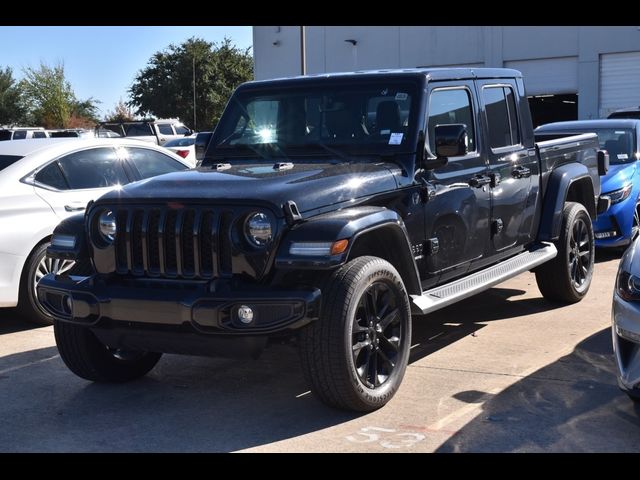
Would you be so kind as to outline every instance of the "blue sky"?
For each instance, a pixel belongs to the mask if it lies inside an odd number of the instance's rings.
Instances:
[[[128,100],[127,91],[138,71],[145,67],[152,54],[167,47],[171,43],[179,43],[193,36],[202,38],[208,41],[219,42],[227,35],[237,47],[244,48],[252,46],[252,30],[250,26],[189,26],[185,27],[161,26],[99,26],[95,27],[73,26],[32,26],[0,26],[0,68],[11,66],[16,79],[22,78],[22,68],[29,66],[38,67],[41,61],[53,66],[60,61],[64,62],[66,76],[73,88],[77,97],[82,100],[92,97],[103,102],[98,105],[102,113],[112,110],[119,99]]]

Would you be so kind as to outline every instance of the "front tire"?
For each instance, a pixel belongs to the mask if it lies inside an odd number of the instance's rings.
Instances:
[[[591,219],[586,209],[582,204],[571,202],[566,202],[563,212],[563,221],[560,237],[557,243],[558,253],[554,259],[542,265],[536,269],[536,280],[541,293],[546,299],[570,304],[578,302],[587,294],[592,279],[594,267],[594,236]]]
[[[411,338],[411,316],[408,296],[400,275],[390,263],[377,257],[366,256],[354,259],[334,272],[324,284],[321,318],[301,331],[300,352],[302,368],[306,379],[313,393],[329,406],[344,409],[367,412],[380,408],[390,400],[399,388],[408,363]]]
[[[144,376],[155,366],[161,357],[162,353],[124,351],[111,349],[100,342],[88,328],[60,321],[54,319],[54,330],[56,342],[61,358],[70,370],[78,376],[91,381],[109,383],[119,383],[129,381]]]

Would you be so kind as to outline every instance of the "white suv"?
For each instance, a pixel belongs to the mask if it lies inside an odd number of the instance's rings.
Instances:
[[[7,140],[15,140],[37,138],[48,138],[49,136],[48,132],[46,132],[44,128],[40,127],[13,127],[11,128],[6,128],[0,129],[0,141]]]

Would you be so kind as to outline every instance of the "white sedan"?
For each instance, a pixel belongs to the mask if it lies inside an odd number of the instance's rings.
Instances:
[[[195,135],[186,137],[171,140],[167,142],[162,146],[172,151],[187,161],[191,167],[195,167],[197,162],[195,155]]]
[[[17,305],[22,316],[28,320],[42,324],[51,324],[51,319],[40,306],[35,293],[35,286],[40,278],[50,272],[68,270],[74,265],[70,262],[53,261],[44,257],[53,230],[61,220],[85,210],[86,204],[110,190],[131,182],[165,173],[186,169],[190,166],[185,160],[161,147],[145,142],[123,139],[79,139],[60,138],[11,142],[0,142],[0,307],[13,307]]]

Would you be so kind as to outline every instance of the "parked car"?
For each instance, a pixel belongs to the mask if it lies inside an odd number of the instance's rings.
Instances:
[[[621,119],[625,118],[632,119],[640,119],[640,106],[638,107],[631,107],[623,109],[618,110],[609,114],[607,118],[612,119]]]
[[[636,239],[624,254],[620,262],[614,292],[612,314],[612,335],[614,355],[617,368],[618,385],[624,391],[636,402],[640,402],[640,239]]]
[[[96,136],[93,130],[81,129],[62,129],[58,130],[49,130],[49,138],[93,138]]]
[[[43,309],[35,294],[35,285],[45,273],[70,271],[74,261],[63,259],[46,259],[45,253],[55,226],[62,220],[84,210],[88,202],[96,199],[106,192],[134,181],[165,173],[187,169],[188,165],[182,158],[160,147],[136,141],[122,139],[118,140],[76,139],[55,139],[33,140],[26,142],[4,142],[0,144],[0,307],[18,306],[24,317],[37,323],[50,324],[52,319]]]
[[[44,128],[40,127],[12,127],[8,128],[0,129],[0,141],[13,140],[31,139],[44,138],[48,138],[49,136],[48,132]]]
[[[97,131],[96,136],[100,136],[99,132],[106,129],[115,133],[119,136],[135,139],[162,145],[171,140],[192,135],[193,131],[176,119],[157,120],[150,120],[123,122],[101,122],[96,128]]]
[[[194,145],[196,138],[195,134],[191,136],[180,138],[168,141],[164,145],[164,147],[172,151],[178,155],[186,160],[192,167],[196,167],[195,147]]]
[[[611,205],[606,211],[601,213],[594,222],[594,231],[597,247],[610,248],[627,247],[640,231],[640,169],[638,169],[638,160],[640,156],[640,120],[624,119],[604,119],[553,123],[540,126],[534,131],[538,138],[549,138],[549,136],[564,135],[592,132],[597,134],[600,147],[608,152],[610,161],[608,173],[602,179],[602,195],[611,198]]]
[[[208,145],[201,167],[128,185],[97,200],[85,214],[66,219],[55,229],[49,256],[91,263],[95,270],[86,278],[47,274],[37,286],[53,322],[60,358],[80,377],[99,382],[120,382],[146,375],[164,352],[203,355],[258,355],[271,339],[297,336],[302,369],[313,393],[330,406],[367,412],[385,405],[398,390],[407,366],[411,344],[412,314],[423,316],[532,269],[544,297],[569,304],[580,301],[590,288],[594,263],[592,219],[596,217],[603,159],[595,133],[535,143],[522,75],[511,69],[449,69],[445,68],[366,72],[249,82],[236,89],[209,141],[200,134],[199,145]],[[375,105],[376,118],[364,125],[370,105]]]

